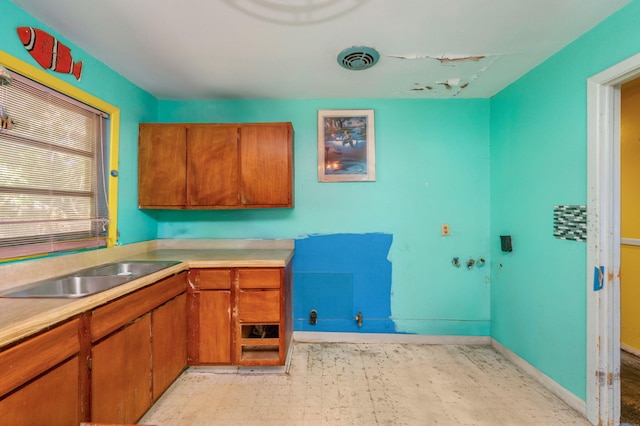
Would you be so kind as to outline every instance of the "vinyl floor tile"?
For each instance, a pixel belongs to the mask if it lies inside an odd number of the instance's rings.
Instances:
[[[220,425],[247,426],[300,426],[451,425],[589,425],[588,421],[490,347],[480,346],[388,344],[315,344],[294,343],[289,373],[220,373],[218,369],[188,369],[146,414],[139,423],[160,426],[216,426]]]

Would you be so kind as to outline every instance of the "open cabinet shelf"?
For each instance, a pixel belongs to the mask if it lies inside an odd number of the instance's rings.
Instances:
[[[275,365],[279,364],[281,356],[280,347],[280,324],[267,324],[241,323],[239,328],[238,345],[237,349],[240,363],[246,365]]]

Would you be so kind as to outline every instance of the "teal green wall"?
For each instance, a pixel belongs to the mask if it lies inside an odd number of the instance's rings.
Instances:
[[[295,208],[278,210],[149,212],[159,223],[159,238],[302,238],[311,234],[346,234],[383,233],[394,236],[388,256],[393,268],[390,298],[391,316],[398,332],[437,334],[489,335],[489,267],[470,270],[452,267],[450,259],[489,258],[489,100],[382,100],[352,99],[345,100],[257,101],[159,101],[159,120],[167,122],[235,122],[292,121],[295,132]],[[317,109],[353,109],[374,108],[375,114],[377,182],[319,183],[317,177]],[[451,237],[441,237],[441,226],[445,222],[451,226]]]
[[[120,232],[119,244],[127,244],[152,239],[156,236],[156,221],[137,209],[137,145],[138,123],[144,121],[152,121],[156,119],[157,101],[153,96],[137,87],[100,61],[94,58],[53,30],[7,0],[0,0],[0,49],[34,66],[40,67],[21,44],[15,29],[21,26],[32,26],[48,32],[70,48],[75,61],[83,60],[83,73],[79,82],[71,75],[47,71],[53,75],[121,109],[119,172],[118,228]]]
[[[634,1],[491,99],[491,251],[492,255],[491,336],[582,399],[586,398],[586,310],[587,272],[585,243],[560,240],[553,237],[553,209],[555,205],[586,205],[587,111],[586,82],[588,78],[640,51],[640,30],[637,19],[640,15],[640,1]],[[500,252],[499,237],[510,233],[513,237],[513,253]]]

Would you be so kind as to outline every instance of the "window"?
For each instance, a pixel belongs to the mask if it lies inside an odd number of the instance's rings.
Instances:
[[[11,258],[35,254],[102,246],[106,245],[109,216],[107,197],[106,134],[108,115],[12,72],[13,81],[10,85],[0,86],[0,107],[13,121],[12,129],[0,129],[0,258]]]

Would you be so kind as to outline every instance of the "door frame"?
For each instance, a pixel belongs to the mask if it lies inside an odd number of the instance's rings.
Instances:
[[[593,424],[610,425],[619,424],[620,414],[620,220],[620,85],[640,76],[640,53],[629,58],[587,79],[587,211],[588,215],[587,262],[587,330],[586,415]],[[596,289],[600,281],[603,285],[600,290]]]

